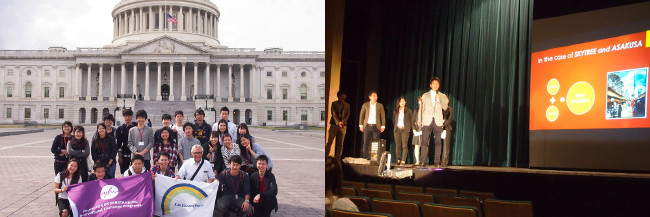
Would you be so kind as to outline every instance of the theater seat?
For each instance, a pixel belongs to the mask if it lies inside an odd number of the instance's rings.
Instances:
[[[341,190],[342,195],[352,196],[356,196],[358,195],[357,192],[357,188],[355,187],[342,187],[342,192]]]
[[[433,203],[435,202],[433,194],[427,193],[418,193],[408,192],[398,191],[396,194],[396,200],[404,200],[417,201],[421,203],[426,203],[428,202]]]
[[[474,207],[479,217],[483,217],[483,211],[481,203],[480,198],[471,196],[462,196],[444,195],[441,195],[437,196],[437,202],[440,204],[450,205]]]
[[[329,208],[329,207],[326,206],[325,208],[326,210],[326,217],[331,217],[332,216],[331,211]]]
[[[348,197],[357,207],[361,212],[370,212],[372,209],[371,199],[369,197],[361,196],[350,196],[352,197]]]
[[[483,203],[485,217],[533,217],[533,206],[532,202],[528,201],[513,201],[490,199],[486,199]]]
[[[365,188],[361,188],[360,190],[359,188],[358,195],[361,196],[365,196],[370,198],[372,199],[373,198],[392,199],[390,200],[394,199],[393,193],[392,190],[373,189]]]
[[[331,211],[332,213],[332,217],[393,217],[393,215],[386,213],[365,212],[354,212],[339,210],[335,209]]]
[[[420,203],[416,201],[389,200],[385,199],[378,199],[376,198],[372,200],[373,212],[388,213],[392,214],[395,217],[417,217],[421,216]]]
[[[422,216],[429,216],[436,217],[440,216],[447,217],[479,217],[476,212],[475,208],[471,207],[463,206],[448,205],[440,204],[428,203],[422,204]]]
[[[494,199],[495,197],[494,193],[490,192],[479,192],[473,191],[461,190],[459,194],[465,196],[472,196],[481,198],[481,200],[490,199]]]
[[[456,189],[438,188],[431,188],[427,187],[425,190],[425,193],[432,193],[437,195],[439,194],[456,195],[457,195],[457,191]]]
[[[423,193],[424,193],[424,188],[421,186],[409,186],[399,185],[395,185],[394,187],[396,192],[401,191],[406,192]]]
[[[385,190],[393,190],[392,187],[392,185],[388,184],[381,184],[371,183],[367,183],[366,186],[366,188],[380,189]]]
[[[342,186],[355,187],[359,189],[360,188],[365,188],[365,184],[363,182],[347,181],[343,181],[342,184]]]

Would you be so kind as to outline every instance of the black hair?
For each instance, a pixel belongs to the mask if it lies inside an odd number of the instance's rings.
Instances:
[[[62,129],[61,127],[62,131],[62,134],[66,133],[63,131],[63,127],[66,125],[70,126],[71,130],[70,134],[71,134],[72,137],[73,135],[72,136],[73,132],[73,125],[70,121],[66,121],[61,125]]]
[[[169,134],[168,142],[169,141],[171,141],[173,131],[167,126],[165,126],[161,128],[160,133],[160,140],[161,144],[163,142],[162,137],[162,133],[163,131],[167,131]]]
[[[93,170],[95,170],[99,168],[103,168],[107,169],[105,165],[103,163],[99,162],[95,163],[93,166]]]
[[[66,166],[66,169],[61,172],[60,173],[60,180],[63,181],[69,175],[69,171],[67,169],[67,165],[69,165],[73,162],[77,163],[78,167],[76,171],[73,173],[72,178],[72,179],[69,184],[75,184],[79,182],[80,178],[80,170],[81,166],[78,159],[74,158],[71,158],[68,162]]]
[[[218,126],[222,123],[224,123],[226,127],[225,132],[222,134],[228,134],[228,124],[227,120],[223,119],[220,119],[217,124],[217,132],[220,133],[222,133],[219,130]]]
[[[122,112],[122,116],[133,116],[133,111],[130,109],[124,109]]]
[[[115,123],[115,119],[113,115],[111,114],[106,115],[103,119],[103,121],[110,120],[113,122],[111,123]]]
[[[169,160],[171,158],[168,152],[164,151],[161,151],[158,155],[160,160],[160,156],[166,156]]]
[[[378,92],[375,90],[373,90],[369,92],[368,95],[369,96],[371,96],[373,93],[378,95]]]
[[[342,181],[343,177],[341,164],[338,159],[330,156],[327,156],[325,160],[325,177],[328,177],[325,181],[325,194],[327,198],[329,192],[333,196],[341,196],[341,191]]]
[[[213,137],[218,138],[219,136],[219,132],[217,131],[211,131],[211,134],[210,132],[211,137]]]
[[[234,162],[235,163],[242,164],[242,160],[241,156],[237,155],[233,155],[232,158],[231,156],[228,162],[230,163]]]
[[[242,134],[239,133],[239,129],[243,128],[246,129],[246,134],[250,135],[250,132],[246,123],[240,123],[238,127],[237,128],[237,141],[239,141],[242,135]]]
[[[204,116],[205,116],[205,112],[201,109],[200,108],[196,110],[195,112],[195,116],[196,118],[197,114]]]
[[[220,113],[224,111],[228,112],[229,115],[229,111],[228,107],[225,106],[220,109]]]
[[[162,116],[162,120],[171,120],[172,119],[171,115],[167,114],[163,114]]]
[[[174,117],[175,117],[180,114],[182,116],[184,116],[183,111],[179,110],[177,112],[176,110]]]
[[[337,97],[339,97],[344,94],[346,94],[344,91],[340,90],[337,92]]]
[[[86,147],[87,144],[88,146],[88,142],[86,138],[85,137],[85,130],[83,126],[78,125],[73,128],[72,134],[71,145],[73,145],[73,147],[76,147],[80,149],[78,150],[85,149]],[[76,138],[73,133],[77,131],[81,131],[83,134],[81,139],[76,139]]]
[[[227,133],[223,135],[223,139],[224,138],[228,137],[231,138],[232,141],[232,136],[229,134]]]
[[[142,155],[138,155],[136,154],[132,161],[132,165],[135,161],[135,160],[139,160],[144,163],[144,157]]]
[[[140,117],[142,117],[146,119],[148,118],[147,114],[145,110],[138,110],[136,113],[136,119]]]
[[[187,121],[184,125],[183,123],[183,132],[186,128],[186,127],[190,126],[192,129],[193,131],[194,129],[194,125],[192,123],[188,122]]]
[[[393,111],[397,114],[399,111],[400,105],[399,105],[401,100],[404,99],[406,101],[405,97],[403,96],[401,96],[397,99],[395,107],[395,111]],[[405,108],[407,108],[407,105],[405,105]],[[394,121],[396,121],[395,119]]]
[[[438,81],[439,85],[440,83],[440,78],[436,76],[432,77],[429,81],[429,85],[430,84],[434,81]]]
[[[268,157],[265,155],[260,155],[255,159],[258,161],[265,161],[268,165]]]

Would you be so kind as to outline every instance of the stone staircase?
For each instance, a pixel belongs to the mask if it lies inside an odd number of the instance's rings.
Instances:
[[[195,107],[195,103],[192,101],[135,101],[135,109],[133,109],[134,113],[142,108],[146,111],[154,129],[160,128],[162,126],[161,122],[163,113],[170,114],[172,117],[172,124],[175,123],[174,113],[179,110],[183,111],[184,115],[184,119],[183,122],[189,122],[193,123],[195,119],[194,117]]]

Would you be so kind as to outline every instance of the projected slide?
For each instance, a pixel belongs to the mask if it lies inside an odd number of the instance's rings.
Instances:
[[[573,129],[645,128],[650,128],[650,121],[647,117],[647,106],[646,101],[648,70],[650,66],[650,47],[646,42],[650,35],[650,31],[646,31],[627,35],[563,47],[532,53],[530,97],[530,130]]]

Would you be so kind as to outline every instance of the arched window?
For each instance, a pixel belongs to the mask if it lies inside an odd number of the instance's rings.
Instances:
[[[32,86],[31,82],[27,82],[25,85],[25,96],[26,98],[30,98],[32,95]]]
[[[300,96],[302,100],[306,100],[307,98],[307,86],[306,84],[302,84],[300,87]]]

